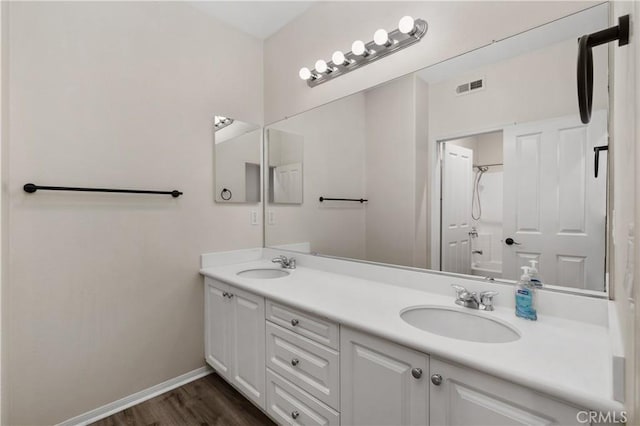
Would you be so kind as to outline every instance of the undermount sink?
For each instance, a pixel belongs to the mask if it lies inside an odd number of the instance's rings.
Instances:
[[[502,343],[511,342],[519,339],[520,335],[515,329],[501,322],[469,312],[469,313],[452,308],[440,307],[417,307],[407,309],[401,312],[401,318],[410,325],[425,331],[446,337],[462,340],[485,343]]]
[[[284,277],[289,275],[289,272],[281,269],[265,268],[261,268],[259,269],[250,269],[241,271],[237,273],[238,276],[246,278],[261,279],[272,279]]]

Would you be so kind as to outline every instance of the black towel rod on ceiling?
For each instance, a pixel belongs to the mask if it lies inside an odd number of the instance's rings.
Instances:
[[[177,190],[169,191],[140,190],[130,189],[93,188],[70,187],[54,186],[42,186],[31,183],[26,183],[23,188],[26,193],[34,193],[39,190],[66,191],[93,192],[118,193],[152,194],[165,195],[170,195],[175,198],[183,195],[183,192]]]
[[[348,201],[364,203],[367,202],[369,200],[360,198],[360,199],[340,198],[329,198],[321,196],[319,199],[320,202],[329,201]]]
[[[629,44],[629,37],[630,15],[625,15],[618,18],[618,25],[613,27],[580,37],[578,40],[577,80],[578,100],[580,115],[582,123],[587,124],[590,122],[592,108],[593,92],[593,61],[592,48],[607,43],[618,40],[618,46],[623,46]]]

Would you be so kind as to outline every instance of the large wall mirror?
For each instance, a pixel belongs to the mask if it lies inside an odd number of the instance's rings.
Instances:
[[[213,121],[215,176],[215,201],[222,203],[259,203],[261,199],[261,171],[260,162],[262,133],[260,126],[224,116],[216,115]]]
[[[594,174],[594,147],[608,145],[608,50],[594,49],[594,114],[591,123],[584,126],[579,117],[576,91],[577,37],[608,27],[609,5],[602,4],[578,13],[273,124],[267,127],[265,146],[270,171],[265,178],[269,195],[278,193],[284,184],[288,192],[280,198],[270,195],[266,206],[265,243],[270,247],[510,281],[518,280],[522,267],[535,260],[544,284],[598,294],[606,293],[607,154],[601,152],[598,178]]]

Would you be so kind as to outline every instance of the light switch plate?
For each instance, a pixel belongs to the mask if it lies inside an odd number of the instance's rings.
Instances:
[[[250,213],[250,220],[252,225],[258,225],[258,214],[257,210],[252,210]]]

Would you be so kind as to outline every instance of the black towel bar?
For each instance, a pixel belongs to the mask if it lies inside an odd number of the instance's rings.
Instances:
[[[329,201],[348,201],[364,203],[369,201],[366,199],[361,199],[363,198],[358,199],[340,198],[327,198],[322,196],[318,198],[320,202]]]
[[[94,192],[117,193],[153,194],[170,195],[175,198],[183,195],[183,192],[177,190],[169,191],[140,190],[128,189],[93,188],[72,187],[52,186],[42,186],[31,183],[26,183],[23,188],[26,193],[34,193],[39,190],[66,191]]]

